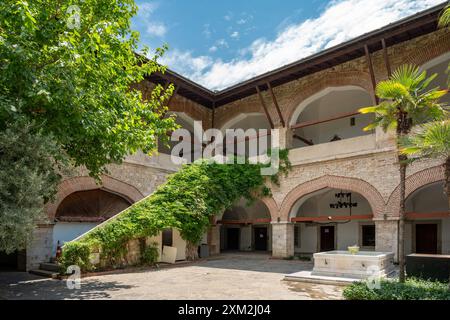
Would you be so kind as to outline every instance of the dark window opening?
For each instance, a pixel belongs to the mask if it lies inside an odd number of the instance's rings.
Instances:
[[[299,247],[299,240],[300,230],[300,226],[295,226],[294,229],[294,245],[295,247]]]
[[[163,231],[162,236],[162,245],[165,246],[172,246],[173,244],[173,234],[172,229],[167,229]]]
[[[375,225],[363,225],[362,228],[362,246],[365,247],[375,247]]]

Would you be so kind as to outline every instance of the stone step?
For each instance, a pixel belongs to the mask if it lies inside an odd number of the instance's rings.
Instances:
[[[29,273],[40,276],[50,278],[55,279],[58,277],[59,273],[57,272],[44,270],[38,269],[32,269],[34,270],[29,270]]]
[[[40,263],[39,269],[42,270],[55,272],[59,272],[59,265],[55,263]]]

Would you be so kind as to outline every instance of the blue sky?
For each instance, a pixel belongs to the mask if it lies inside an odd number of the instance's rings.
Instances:
[[[139,7],[138,15],[133,20],[133,28],[141,33],[141,43],[153,48],[167,43],[170,49],[162,61],[171,69],[189,78],[210,89],[219,90],[303,58],[405,17],[443,2],[439,0],[315,0],[308,1],[288,0],[154,0],[136,0]]]

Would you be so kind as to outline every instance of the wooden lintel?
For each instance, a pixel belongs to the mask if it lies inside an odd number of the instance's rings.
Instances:
[[[271,118],[265,102],[263,97],[260,91],[259,86],[256,86],[256,90],[258,94],[260,101],[270,125],[273,130],[274,128],[274,124]]]
[[[373,219],[373,215],[354,215],[350,216],[322,216],[316,217],[318,216],[312,217],[299,217],[291,218],[291,222],[317,222],[330,221],[328,222],[337,221],[358,220],[369,220]]]
[[[378,104],[378,97],[377,97],[375,92],[376,86],[376,82],[371,56],[367,43],[364,47],[366,57],[366,61],[368,65],[369,70],[372,84],[373,92],[373,97],[375,104]]]
[[[392,73],[390,63],[387,49],[385,39],[381,39],[381,40],[383,51],[384,60],[386,68],[388,75],[388,77],[390,77]]]
[[[258,224],[264,224],[272,222],[270,218],[264,219],[266,218],[260,218],[262,219],[246,220],[225,220],[217,221],[217,224],[228,225],[239,225]]]
[[[269,92],[271,96],[276,109],[282,125],[284,129],[286,126],[286,125],[280,108],[278,102],[274,93],[271,85],[269,81],[267,84]]]
[[[314,125],[341,119],[350,117],[355,116],[360,114],[360,112],[352,112],[350,113],[342,114],[332,117],[320,120],[314,121],[307,121],[296,124],[291,126],[291,129],[295,130],[296,129],[302,128]]]
[[[450,213],[448,212],[438,212],[424,213],[420,213],[410,212],[405,214],[406,215],[406,219],[416,219],[429,218],[433,219],[438,218],[450,218]]]
[[[299,140],[305,143],[306,144],[311,146],[315,144],[310,140],[307,140],[307,139],[299,135],[295,134],[294,133],[293,138],[294,138]]]

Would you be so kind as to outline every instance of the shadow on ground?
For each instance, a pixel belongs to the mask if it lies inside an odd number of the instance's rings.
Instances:
[[[133,288],[133,286],[125,285],[115,281],[100,281],[92,279],[88,281],[84,281],[80,289],[69,289],[66,284],[66,280],[61,280],[45,279],[31,275],[27,273],[0,273],[0,299],[27,300],[51,300],[74,299],[86,300],[93,299],[109,299],[114,291],[120,291]]]

